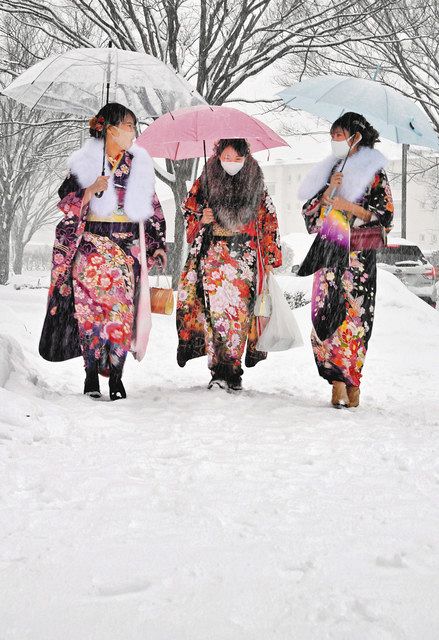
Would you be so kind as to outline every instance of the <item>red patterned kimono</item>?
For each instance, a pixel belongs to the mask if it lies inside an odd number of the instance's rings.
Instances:
[[[266,354],[255,350],[258,337],[257,323],[253,313],[256,294],[262,283],[264,266],[279,267],[282,262],[276,213],[271,198],[265,190],[254,219],[234,232],[228,231],[215,223],[212,230],[200,223],[205,202],[199,178],[194,184],[183,204],[183,210],[186,220],[188,241],[191,245],[188,258],[180,279],[177,307],[177,325],[179,340],[177,359],[180,366],[184,366],[189,359],[207,355],[209,368],[224,364],[239,370],[246,344],[247,348],[245,363],[247,367],[253,366],[260,360],[266,358]]]

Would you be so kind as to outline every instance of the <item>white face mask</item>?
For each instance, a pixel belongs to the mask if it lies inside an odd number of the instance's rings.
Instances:
[[[241,162],[227,162],[221,161],[221,165],[224,170],[228,175],[233,176],[237,174],[242,168],[244,164],[244,162],[240,163]]]
[[[349,140],[355,136],[353,135],[348,138],[348,139],[340,141],[336,141],[332,140],[331,141],[332,152],[335,157],[342,159],[346,157],[351,149],[352,149],[357,145],[359,141],[353,144],[352,147],[348,144]]]
[[[132,131],[126,130],[119,127],[115,127],[109,131],[116,143],[121,149],[125,150],[129,149],[132,145],[135,139],[135,133]]]

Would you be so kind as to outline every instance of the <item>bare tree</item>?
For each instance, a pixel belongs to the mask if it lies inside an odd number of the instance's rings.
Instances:
[[[11,229],[16,218],[16,238],[18,242],[16,256],[20,254],[20,243],[29,241],[33,234],[44,222],[48,224],[47,210],[43,202],[43,208],[39,210],[38,196],[46,190],[51,181],[59,182],[61,175],[58,168],[60,159],[72,148],[77,145],[75,134],[76,129],[62,121],[57,121],[56,125],[44,126],[44,117],[41,113],[31,112],[25,107],[8,98],[1,96],[0,101],[0,138],[2,146],[0,161],[0,284],[6,284],[9,274]],[[0,36],[0,50],[4,57],[0,74],[0,87],[5,86],[16,75],[38,59],[51,54],[54,40],[43,33],[19,23],[12,17],[8,17],[1,23]],[[53,154],[53,145],[58,145],[58,154]]]
[[[431,121],[433,127],[439,135],[439,48],[438,35],[439,6],[437,0],[430,2],[423,0],[399,0],[390,7],[383,7],[379,13],[371,12],[367,19],[356,26],[356,39],[351,43],[338,42],[331,50],[310,51],[301,60],[297,58],[289,61],[281,82],[287,84],[292,74],[299,80],[304,74],[308,76],[319,75],[324,72],[376,79],[410,98],[415,99]],[[437,181],[439,166],[439,156],[430,152],[412,151],[408,160],[408,145],[403,145],[402,160],[404,169],[402,179],[402,235],[405,235],[406,215],[406,183],[415,177],[425,182],[437,201],[439,185]],[[360,0],[359,6],[364,8],[368,4]]]
[[[48,225],[54,224],[59,218],[59,212],[56,206],[56,185],[52,179],[54,167],[50,165],[49,172],[44,171],[34,172],[32,176],[32,189],[26,190],[14,217],[11,236],[12,244],[13,270],[15,274],[22,274],[24,250],[26,246],[31,240],[37,231]]]
[[[395,0],[370,0],[365,9],[359,9],[357,0],[202,0],[198,3],[191,0],[68,0],[63,4],[46,0],[3,0],[2,11],[16,15],[24,25],[32,24],[52,37],[59,46],[100,46],[111,40],[121,49],[142,50],[167,62],[193,82],[197,89],[210,104],[222,104],[248,79],[287,56],[303,56],[320,48],[330,49],[337,44],[347,44],[353,40],[353,30],[367,18],[370,11],[379,13],[383,7],[390,7]],[[185,161],[178,163],[167,163],[168,172],[174,172],[174,178],[161,177],[172,189],[177,205],[186,191],[185,181],[190,179],[193,163]],[[183,219],[177,210],[175,226],[175,242],[173,276],[174,284],[179,275],[184,239]],[[84,18],[88,27],[85,31],[76,27]]]
[[[357,37],[350,43],[337,42],[331,50],[323,49],[310,51],[308,56],[294,62],[293,69],[299,80],[303,73],[313,75],[328,71],[332,73],[374,78],[398,90],[404,95],[417,100],[439,134],[439,43],[438,39],[439,5],[437,1],[429,2],[422,0],[399,0],[390,7],[383,7],[379,13],[371,11],[367,19],[356,26]],[[365,4],[360,0],[359,7]],[[291,66],[286,70],[291,72]]]
[[[39,186],[37,177],[39,171],[45,182],[53,180],[56,173],[54,168],[48,173],[44,158],[48,143],[53,142],[54,134],[52,129],[40,127],[33,127],[27,128],[22,131],[14,124],[15,120],[25,120],[30,117],[27,109],[3,97],[0,101],[1,136],[2,150],[0,161],[0,223],[1,227],[0,242],[0,284],[6,284],[9,274],[11,229],[16,215],[24,222],[28,218],[29,212],[23,213],[38,193]],[[28,229],[27,242],[40,225],[35,221],[46,218],[43,210],[40,214],[35,210],[38,206],[38,201],[33,201],[32,206],[34,207],[35,224],[25,225]],[[31,163],[30,152],[35,157],[35,164]]]

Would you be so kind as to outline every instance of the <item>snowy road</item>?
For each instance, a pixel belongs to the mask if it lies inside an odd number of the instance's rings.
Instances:
[[[0,640],[436,640],[439,636],[439,314],[409,293],[392,275],[380,273],[376,322],[366,363],[362,408],[337,412],[328,405],[330,386],[318,378],[309,344],[309,306],[296,311],[304,336],[304,348],[274,355],[244,375],[245,391],[239,396],[206,389],[206,361],[191,362],[182,371],[176,364],[174,319],[156,316],[148,356],[140,366],[130,359],[126,371],[127,402],[94,402],[82,396],[82,373],[80,360],[50,365],[37,357],[37,344],[45,306],[46,291],[1,289],[0,354],[0,501]]]

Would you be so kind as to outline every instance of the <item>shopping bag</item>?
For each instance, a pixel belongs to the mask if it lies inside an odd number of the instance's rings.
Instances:
[[[284,295],[273,274],[269,273],[267,276],[268,290],[271,300],[271,316],[257,343],[257,349],[263,352],[282,351],[302,346],[303,342],[300,330],[296,321],[293,313]]]

